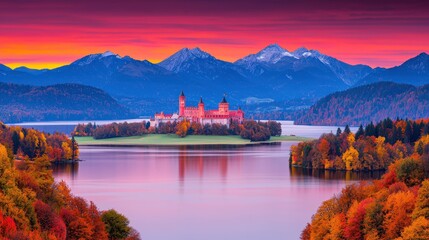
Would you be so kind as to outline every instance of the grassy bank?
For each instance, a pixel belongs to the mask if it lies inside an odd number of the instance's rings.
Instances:
[[[190,135],[184,138],[180,138],[174,134],[148,134],[150,135],[127,137],[119,137],[115,138],[103,139],[96,140],[91,137],[77,137],[75,138],[79,145],[83,146],[102,145],[133,145],[137,146],[154,145],[239,145],[258,144],[258,142],[254,143],[249,140],[243,139],[239,136],[217,136],[195,135]],[[298,141],[309,140],[306,138],[294,136],[282,136],[278,137],[273,137],[268,141],[262,143],[270,143],[288,141]]]

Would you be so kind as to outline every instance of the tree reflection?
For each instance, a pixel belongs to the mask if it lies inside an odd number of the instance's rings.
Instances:
[[[312,177],[327,180],[341,180],[352,181],[365,180],[380,179],[382,175],[386,172],[382,170],[376,171],[358,171],[360,172],[352,171],[339,171],[333,170],[313,169],[309,169],[297,167],[290,167],[290,176],[292,180],[299,180],[305,177]]]
[[[52,169],[55,176],[67,176],[73,179],[77,176],[79,166],[79,162],[55,162],[51,164],[52,168]]]

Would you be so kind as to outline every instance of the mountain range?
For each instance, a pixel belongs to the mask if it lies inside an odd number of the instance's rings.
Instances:
[[[181,90],[185,91],[189,104],[196,104],[199,97],[203,96],[207,107],[215,107],[225,93],[232,107],[245,106],[251,114],[257,104],[270,102],[270,109],[285,110],[281,103],[295,99],[314,101],[333,92],[345,90],[351,87],[385,80],[416,85],[429,84],[429,55],[423,53],[394,68],[372,68],[366,65],[351,65],[315,50],[300,48],[290,52],[277,44],[272,44],[258,52],[244,57],[234,62],[223,61],[198,48],[184,48],[157,64],[144,60],[137,60],[127,56],[120,56],[109,51],[104,53],[88,55],[69,64],[50,70],[37,70],[21,67],[13,70],[0,64],[0,82],[41,86],[65,83],[74,83],[92,86],[103,90],[136,113],[143,115],[152,115],[157,111],[177,111],[177,97]]]

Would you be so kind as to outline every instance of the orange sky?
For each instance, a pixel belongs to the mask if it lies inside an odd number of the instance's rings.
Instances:
[[[155,2],[134,0],[112,1],[57,0],[47,1],[20,1],[0,2],[0,63],[13,68],[24,65],[33,68],[52,68],[67,64],[87,54],[103,52],[109,50],[122,55],[128,55],[137,59],[146,59],[155,63],[160,61],[183,47],[198,47],[223,60],[234,61],[248,54],[257,52],[268,44],[277,43],[291,51],[302,46],[317,50],[352,64],[362,63],[372,66],[388,67],[397,65],[421,52],[429,51],[429,9],[426,2],[414,0],[407,1],[381,0],[376,3],[368,0],[358,1],[318,1],[314,0],[294,1],[221,0],[217,1],[193,0],[186,1],[163,0]]]

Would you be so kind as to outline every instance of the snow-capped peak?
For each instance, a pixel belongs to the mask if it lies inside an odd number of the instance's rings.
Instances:
[[[119,55],[112,53],[114,52],[108,51],[104,52],[102,55],[101,53],[101,57],[106,57],[114,55],[118,56]]]
[[[197,48],[188,49],[190,48],[185,48],[181,50],[180,51],[173,55],[174,57],[177,53],[179,55],[176,55],[185,58],[208,58],[212,56],[206,52],[202,51],[200,48],[196,47]]]
[[[92,54],[86,56],[72,63],[73,65],[77,65],[81,66],[90,64],[91,63],[96,60],[101,60],[101,59],[109,57],[114,56],[118,59],[122,59],[121,58],[118,54],[116,54],[110,51],[105,51],[104,53]]]
[[[307,57],[314,57],[319,58],[324,55],[319,52],[315,50],[309,50],[306,48],[302,47],[297,49],[293,52],[293,54],[296,58]]]
[[[294,57],[290,52],[284,49],[280,46],[277,44],[271,44],[266,47],[260,51],[258,53],[249,55],[237,61],[238,62],[246,63],[257,62],[276,63],[280,60],[285,57]]]
[[[330,65],[330,57],[323,54],[322,54],[316,50],[310,50],[306,48],[303,47],[296,49],[293,53],[293,55],[298,59],[311,57],[319,59],[320,61],[326,65]]]
[[[189,60],[200,59],[210,59],[210,58],[214,59],[214,57],[209,54],[208,53],[201,50],[201,49],[197,47],[195,48],[190,49],[188,48],[184,48],[180,50],[171,56],[159,63],[159,65],[163,67],[168,70],[178,72],[176,71],[180,71],[180,66],[185,62]]]
[[[286,56],[290,57],[294,56],[289,52],[281,47],[277,44],[271,44],[256,54],[256,58],[258,61],[265,62],[275,63],[279,61],[281,59]]]

